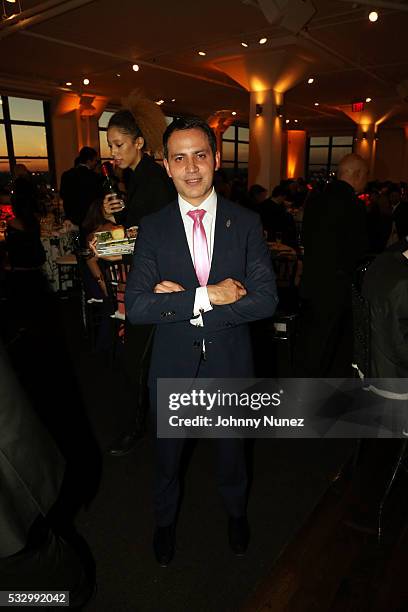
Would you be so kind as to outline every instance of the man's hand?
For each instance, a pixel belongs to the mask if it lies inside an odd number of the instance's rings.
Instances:
[[[245,287],[239,281],[229,278],[214,285],[207,286],[207,289],[210,302],[215,305],[228,305],[236,302],[247,294]]]
[[[154,293],[170,293],[183,291],[186,289],[176,282],[164,280],[157,284],[154,288]]]

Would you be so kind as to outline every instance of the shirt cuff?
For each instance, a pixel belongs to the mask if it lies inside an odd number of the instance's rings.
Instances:
[[[196,289],[194,305],[193,310],[193,316],[196,317],[190,320],[191,324],[199,327],[203,327],[204,323],[203,324],[202,313],[207,312],[213,309],[209,299],[208,292],[206,287],[200,287]]]
[[[207,287],[200,287],[196,289],[194,305],[193,310],[193,315],[196,316],[205,312],[212,310],[212,306],[210,302],[208,294]]]

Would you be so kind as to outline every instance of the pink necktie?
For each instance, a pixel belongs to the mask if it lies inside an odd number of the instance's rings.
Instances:
[[[187,213],[193,220],[194,224],[193,227],[193,244],[194,264],[197,277],[201,286],[206,286],[209,276],[210,266],[206,234],[202,221],[206,211],[202,209],[198,210],[192,210]]]

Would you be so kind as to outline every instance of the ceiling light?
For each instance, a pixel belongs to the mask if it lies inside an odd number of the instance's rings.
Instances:
[[[314,106],[318,107],[316,106],[319,106],[319,102],[315,102],[314,105]]]
[[[206,52],[202,51],[200,51],[197,53],[201,56],[206,56]]]
[[[365,100],[366,103],[368,103],[372,101],[373,100],[369,97],[368,96]]]
[[[120,73],[116,73],[116,77],[119,77],[117,78],[121,77]]]
[[[6,0],[11,3],[16,3],[16,0]]]
[[[258,117],[262,115],[263,111],[263,106],[260,104],[256,104],[256,116]]]
[[[312,84],[314,82],[314,78],[312,77],[310,77],[307,82],[308,84]]]
[[[285,122],[287,124],[291,121],[288,119],[286,119]]]
[[[158,105],[162,105],[164,102],[164,100],[162,99],[158,99],[160,100],[156,101],[157,106]]]
[[[171,98],[171,102],[174,102],[172,103],[176,102],[176,100],[174,97],[172,100]]]
[[[85,85],[89,85],[90,81],[88,78],[84,78],[83,80],[83,84]]]
[[[298,120],[296,119],[293,121],[296,123],[298,123]]]
[[[259,40],[259,44],[263,45],[264,44],[266,43],[268,39],[265,37],[264,37]]]
[[[244,42],[241,42],[241,46],[242,46],[246,48],[249,46],[248,43]]]
[[[368,16],[370,22],[375,22],[377,21],[379,16],[377,11],[371,11]]]
[[[140,68],[138,64],[133,64],[132,67],[133,71],[135,71],[135,72],[139,71]]]
[[[237,114],[237,112],[236,111],[232,111],[231,115],[232,114],[234,116],[238,115]]]
[[[72,86],[72,82],[69,81],[64,84],[67,86]]]

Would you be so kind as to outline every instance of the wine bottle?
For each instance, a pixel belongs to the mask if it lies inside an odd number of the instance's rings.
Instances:
[[[105,162],[101,165],[101,169],[103,177],[103,189],[105,194],[117,194],[117,189],[114,182],[114,175],[111,162]]]
[[[109,162],[104,162],[101,166],[102,173],[103,177],[103,183],[102,185],[105,196],[110,194],[116,196],[120,201],[120,207],[114,211],[114,217],[116,222],[120,224],[122,221],[122,217],[121,212],[125,207],[124,201],[122,195],[119,190],[117,184],[117,179],[113,171],[112,164]]]

